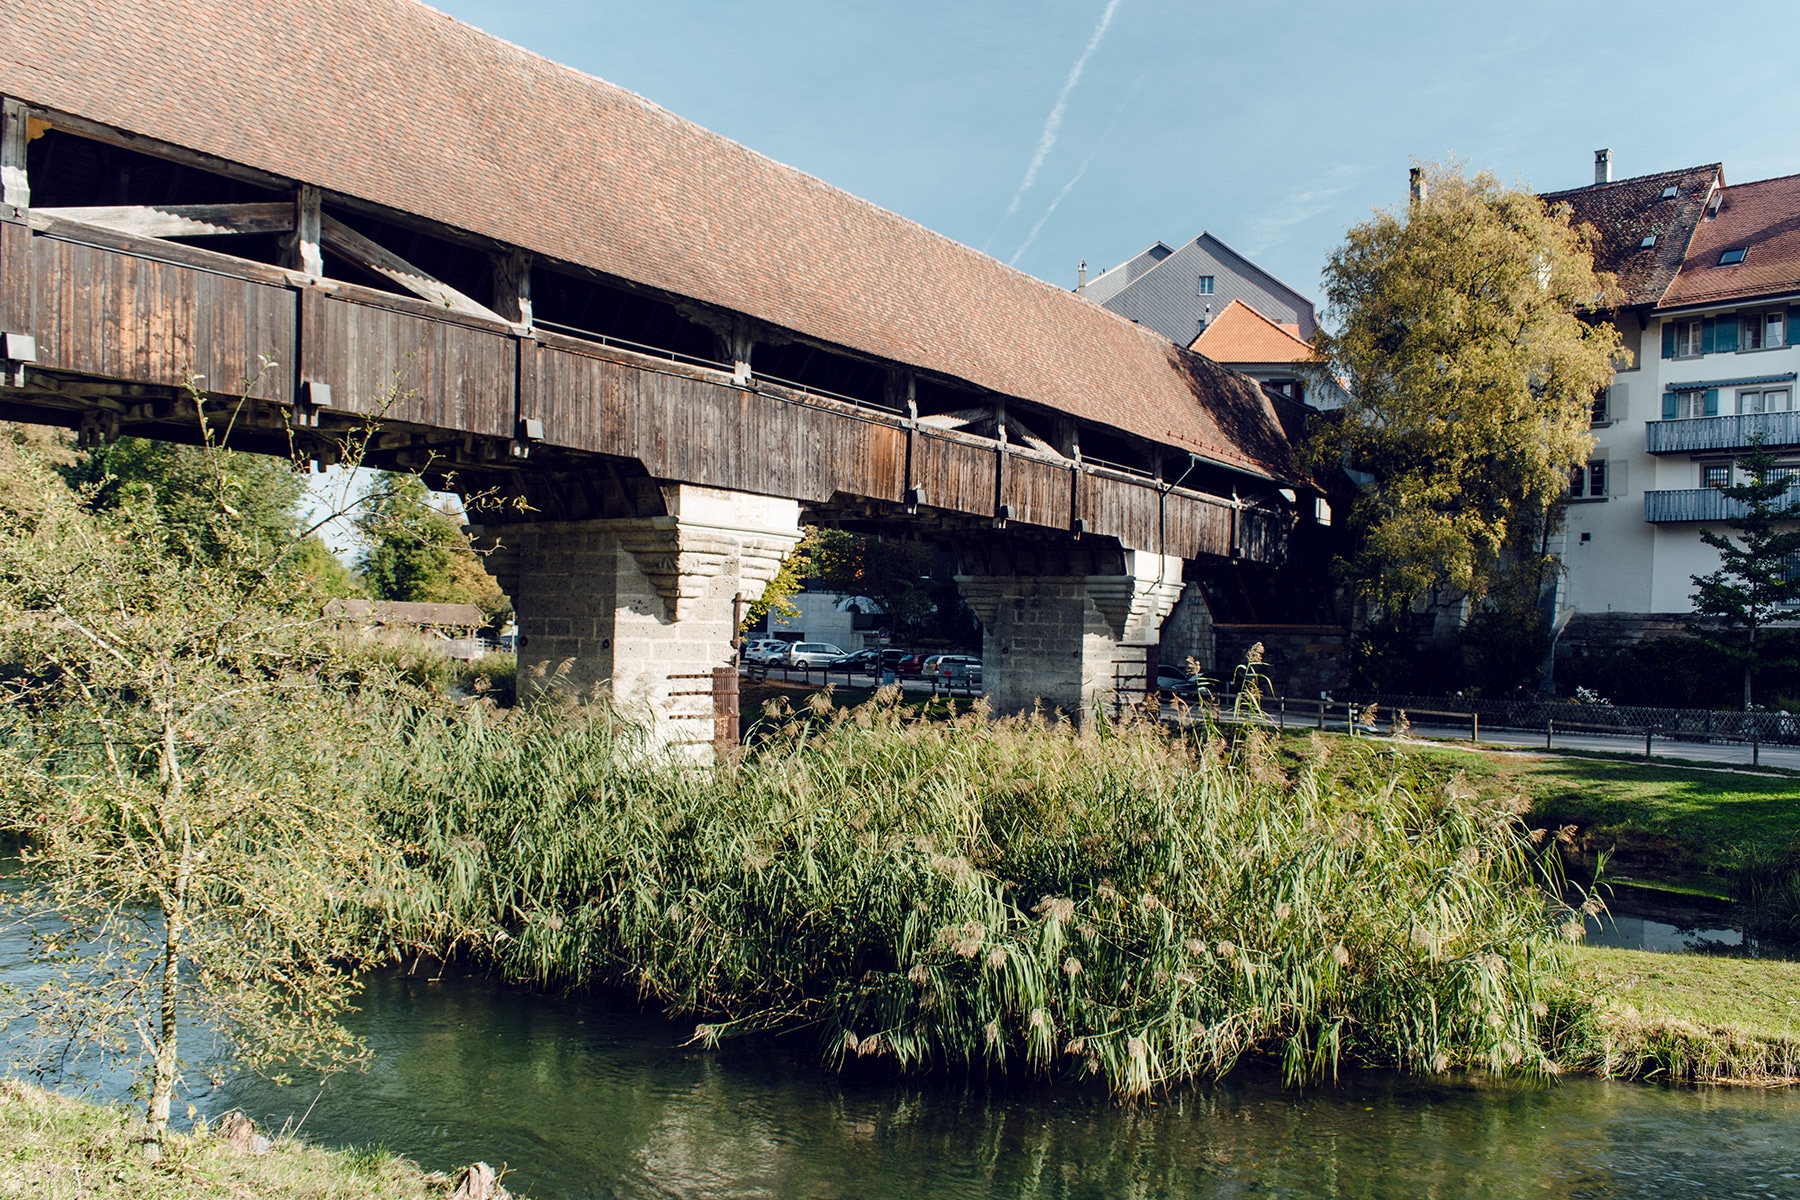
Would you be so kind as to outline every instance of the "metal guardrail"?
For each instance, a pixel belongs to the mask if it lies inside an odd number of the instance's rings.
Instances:
[[[1637,739],[1647,736],[1685,742],[1800,746],[1800,715],[1765,711],[1746,712],[1662,707],[1596,705],[1537,699],[1501,700],[1466,697],[1432,697],[1403,694],[1360,693],[1336,703],[1374,704],[1390,712],[1403,708],[1410,718],[1445,704],[1475,714],[1488,728],[1527,732],[1563,732]]]
[[[1687,453],[1748,448],[1752,437],[1761,434],[1765,444],[1772,447],[1800,445],[1800,411],[1753,413],[1649,422],[1646,426],[1646,449],[1649,454]]]
[[[1686,489],[1645,491],[1645,521],[1652,523],[1723,521],[1742,516],[1748,511],[1745,503],[1729,499],[1717,488]],[[1786,492],[1785,501],[1789,504],[1800,504],[1800,485]]]

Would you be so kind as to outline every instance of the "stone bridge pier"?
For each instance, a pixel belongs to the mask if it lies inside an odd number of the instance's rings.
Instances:
[[[1108,569],[1101,573],[1035,574],[1017,573],[959,574],[957,584],[983,627],[983,685],[997,714],[1027,712],[1040,702],[1046,710],[1059,709],[1081,722],[1096,704],[1111,706],[1117,659],[1142,660],[1144,646],[1158,642],[1161,625],[1182,593],[1182,558],[1127,549],[1119,557],[1063,565]]]
[[[514,602],[518,631],[518,680],[521,695],[549,692],[612,700],[624,714],[648,723],[656,742],[711,744],[711,700],[705,695],[680,695],[709,689],[706,679],[691,678],[732,663],[736,613],[759,597],[801,537],[797,502],[678,483],[658,487],[665,513],[627,518],[491,526],[477,531],[477,545],[487,553],[487,567]]]

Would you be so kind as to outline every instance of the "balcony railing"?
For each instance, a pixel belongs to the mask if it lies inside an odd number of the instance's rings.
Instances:
[[[1800,445],[1800,410],[1673,420],[1652,421],[1647,424],[1647,451],[1652,454],[1688,453],[1749,448],[1751,436],[1761,433],[1765,445],[1772,447]]]
[[[1645,492],[1645,520],[1652,523],[1715,521],[1721,522],[1745,514],[1747,506],[1742,502],[1730,500],[1717,488],[1649,491]],[[1800,484],[1787,491],[1785,499],[1790,504],[1800,504]]]

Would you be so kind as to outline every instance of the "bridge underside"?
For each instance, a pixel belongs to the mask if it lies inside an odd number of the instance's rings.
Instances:
[[[328,467],[352,456],[366,465],[411,471],[474,500],[495,571],[519,608],[524,671],[549,686],[604,687],[666,723],[681,708],[670,678],[729,661],[733,607],[757,596],[807,522],[929,538],[958,548],[965,592],[984,624],[987,683],[1003,706],[1084,709],[1108,686],[1118,645],[1150,641],[1181,587],[1183,564],[1275,566],[1287,559],[1296,511],[1275,485],[905,367],[862,360],[803,338],[514,251],[267,179],[6,101],[6,198],[0,216],[0,419],[63,425],[90,442],[130,435],[191,443],[200,437],[200,399],[216,429],[230,422],[232,446]],[[185,203],[149,203],[102,171],[57,171],[42,143],[76,164],[112,155],[168,167],[157,186]]]

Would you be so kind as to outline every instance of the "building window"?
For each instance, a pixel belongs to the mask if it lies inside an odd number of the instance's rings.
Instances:
[[[1571,499],[1599,499],[1607,496],[1608,480],[1607,459],[1594,459],[1584,466],[1578,465],[1571,468],[1569,494]]]
[[[1690,419],[1705,416],[1705,393],[1702,389],[1675,392],[1673,419]]]
[[[1789,389],[1760,389],[1740,391],[1738,395],[1738,410],[1740,414],[1753,414],[1769,412],[1784,412],[1789,410],[1791,402],[1791,393]]]
[[[1206,296],[1214,294],[1215,276],[1198,276],[1197,296]]]
[[[1800,481],[1800,466],[1788,465],[1772,468],[1765,477],[1767,481],[1784,483],[1792,490]]]
[[[1593,403],[1591,411],[1591,424],[1597,426],[1610,424],[1609,407],[1610,388],[1600,390]]]
[[[1766,325],[1758,315],[1742,318],[1739,350],[1758,350],[1763,348],[1763,336]]]
[[[1721,253],[1718,263],[1720,266],[1740,264],[1746,260],[1747,248],[1729,248]]]
[[[1640,243],[1640,248],[1650,248],[1654,246],[1657,240],[1656,235],[1651,234],[1645,236]]]
[[[1701,319],[1678,323],[1676,328],[1675,353],[1677,357],[1697,357],[1703,354],[1703,341],[1704,323]]]
[[[1763,320],[1765,333],[1761,342],[1765,348],[1778,348],[1785,344],[1786,313],[1782,312],[1766,313]]]
[[[1670,199],[1675,198],[1678,194],[1679,190],[1677,185],[1668,185],[1661,191],[1661,199]]]
[[[1712,464],[1701,466],[1701,483],[1703,488],[1719,489],[1730,485],[1731,481],[1732,467],[1728,464]]]

